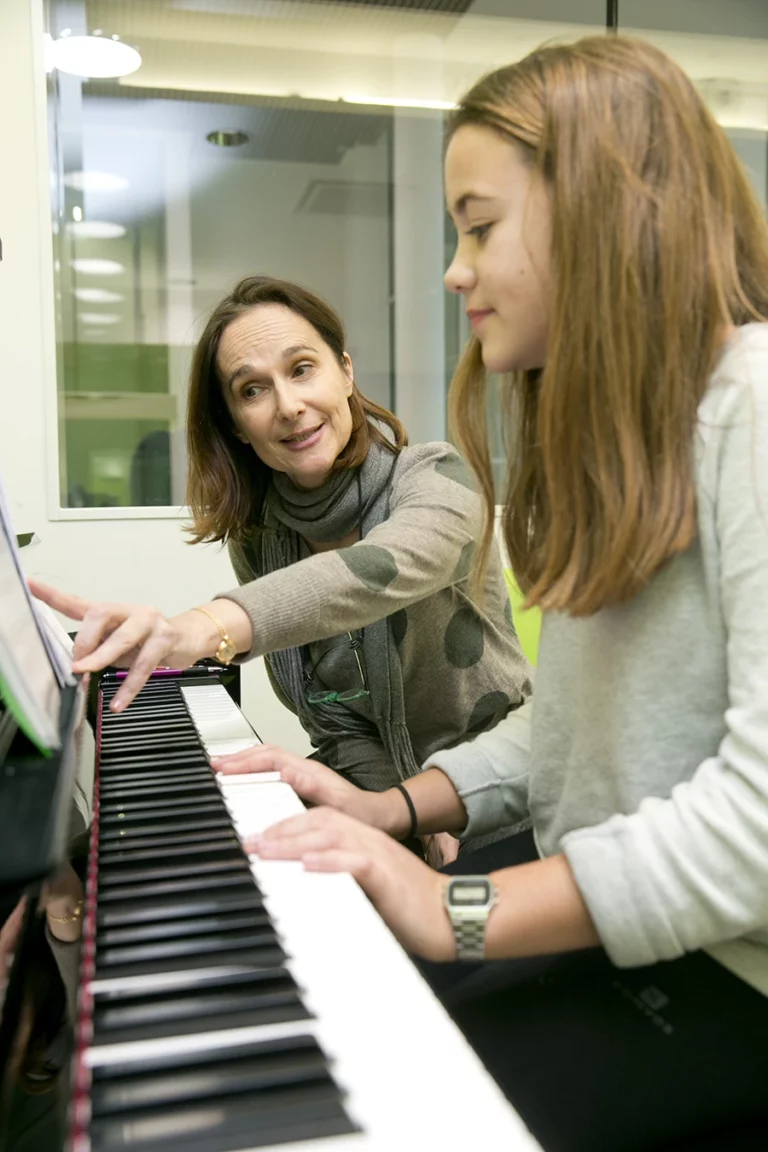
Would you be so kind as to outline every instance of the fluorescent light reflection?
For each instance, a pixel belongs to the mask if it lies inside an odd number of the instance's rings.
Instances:
[[[125,266],[115,261],[95,258],[77,258],[70,262],[73,269],[77,272],[84,275],[107,276],[117,275],[125,271]]]
[[[88,239],[115,239],[126,235],[126,228],[118,223],[106,221],[87,221],[77,220],[68,225],[68,231],[77,238]]]
[[[97,326],[110,326],[118,323],[121,318],[119,314],[109,313],[87,312],[78,313],[78,318],[82,323]]]
[[[419,109],[452,110],[458,106],[454,102],[428,99],[421,99],[406,97],[380,96],[356,95],[346,95],[342,98],[345,102],[357,104]]]
[[[118,293],[99,288],[76,288],[73,293],[76,299],[83,303],[90,304],[115,304],[124,301],[124,296]]]
[[[92,36],[73,36],[69,35],[53,41],[49,48],[49,58],[54,66],[64,73],[87,78],[118,78],[134,73],[140,68],[142,61],[141,55],[136,49],[112,37]]]
[[[64,184],[68,187],[78,191],[95,192],[115,192],[125,190],[128,186],[128,180],[121,176],[111,173],[93,170],[71,171],[64,176]]]

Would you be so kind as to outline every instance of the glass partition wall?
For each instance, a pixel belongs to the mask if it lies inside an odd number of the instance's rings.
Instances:
[[[414,441],[446,437],[445,391],[468,334],[461,302],[445,293],[441,280],[455,240],[442,203],[441,159],[445,116],[461,92],[489,68],[517,59],[542,42],[606,32],[606,0],[396,0],[331,3],[313,0],[48,0],[49,126],[56,291],[60,515],[69,517],[176,515],[185,491],[184,409],[191,348],[210,307],[242,276],[260,272],[296,280],[327,298],[344,317],[358,384],[373,399],[396,410]],[[761,0],[729,0],[703,6],[692,0],[619,0],[619,23],[659,43],[686,66],[729,131],[765,200],[768,103],[768,6]],[[139,50],[140,67],[113,78],[72,75],[59,53],[64,39],[93,33]],[[503,448],[496,448],[499,475],[503,470]]]

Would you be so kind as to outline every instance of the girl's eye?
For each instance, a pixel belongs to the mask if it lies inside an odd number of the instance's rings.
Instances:
[[[485,239],[491,227],[490,223],[471,226],[467,231],[467,234],[481,240]]]

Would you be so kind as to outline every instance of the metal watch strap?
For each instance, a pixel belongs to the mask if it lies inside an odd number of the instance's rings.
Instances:
[[[483,919],[478,921],[460,922],[452,921],[456,945],[456,956],[457,960],[477,961],[485,959],[485,939],[487,916]]]

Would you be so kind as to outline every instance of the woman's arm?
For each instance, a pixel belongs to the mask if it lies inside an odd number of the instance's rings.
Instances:
[[[364,539],[345,548],[314,554],[287,568],[271,572],[224,593],[246,611],[252,623],[253,643],[248,658],[301,645],[367,626],[466,578],[482,520],[481,501],[472,487],[468,471],[456,451],[447,444],[429,444],[410,449],[406,464],[395,466],[400,470],[392,491],[389,518],[371,530]],[[235,547],[229,551],[240,580],[246,569],[243,551]]]
[[[68,618],[83,622],[75,640],[73,671],[77,674],[98,671],[112,664],[129,667],[130,671],[110,705],[112,711],[120,711],[128,705],[158,665],[184,668],[204,657],[213,657],[221,641],[221,631],[209,616],[199,610],[191,610],[168,619],[156,609],[139,605],[92,602],[51,588],[34,580],[29,580],[30,589],[34,595]],[[250,618],[236,603],[226,599],[217,599],[202,606],[219,622],[238,652],[246,651],[253,645]]]
[[[364,540],[345,549],[313,555],[288,568],[265,575],[202,606],[219,619],[240,654],[248,658],[307,643],[370,624],[467,576],[468,558],[478,533],[481,513],[479,499],[471,489],[466,467],[450,445],[432,444],[413,449],[415,459],[392,490],[391,516]],[[111,707],[119,712],[135,696],[156,665],[163,664],[183,668],[204,656],[213,656],[221,638],[217,627],[202,613],[194,610],[169,618],[152,608],[137,605],[90,602],[31,581],[33,593],[63,615],[82,622],[75,646],[75,672],[94,672],[116,662],[131,669]]]

